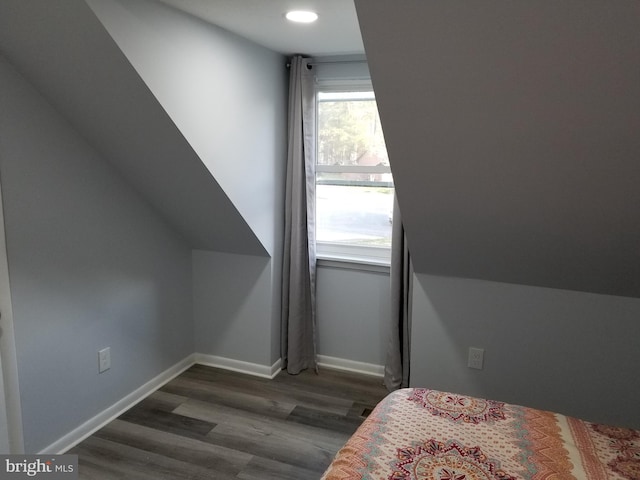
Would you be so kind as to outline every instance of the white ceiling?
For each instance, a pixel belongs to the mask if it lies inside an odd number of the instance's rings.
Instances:
[[[315,56],[359,54],[364,54],[364,49],[353,0],[158,0],[164,3],[242,36],[273,50],[287,55],[297,53]],[[295,9],[314,10],[320,17],[314,24],[302,25],[289,22],[283,17],[286,12]]]

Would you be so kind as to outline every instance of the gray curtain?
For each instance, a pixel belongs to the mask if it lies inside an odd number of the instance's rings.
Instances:
[[[410,301],[412,270],[409,252],[397,200],[395,197],[393,215],[391,265],[391,307],[389,336],[384,375],[384,383],[389,391],[409,386],[410,334],[411,329],[410,320]]]
[[[308,368],[317,368],[316,359],[315,271],[316,267],[315,240],[315,107],[314,79],[308,59],[297,56],[290,61],[288,149],[285,206],[285,229],[282,283],[281,356],[284,368],[292,375]]]

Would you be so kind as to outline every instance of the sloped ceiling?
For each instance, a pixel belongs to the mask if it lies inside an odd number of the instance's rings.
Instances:
[[[83,0],[68,0],[61,2],[46,0],[3,0],[0,4],[0,50],[8,59],[93,146],[99,150],[190,243],[195,248],[255,255],[267,255],[264,247],[166,113],[91,10]]]
[[[640,2],[635,0],[534,2],[449,0],[445,2],[404,1],[401,7],[387,0],[356,0],[356,7],[378,103],[410,249],[416,272],[636,297],[640,296]]]
[[[278,222],[283,205],[286,149],[286,124],[287,73],[285,57],[246,39],[159,2],[147,0],[85,0],[174,123],[269,253],[278,249],[276,238],[282,229]]]

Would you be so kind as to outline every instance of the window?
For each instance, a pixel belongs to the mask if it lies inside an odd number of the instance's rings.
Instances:
[[[317,149],[316,182],[316,235],[318,256],[326,258],[364,260],[374,263],[389,263],[391,240],[391,227],[394,190],[390,166],[373,91],[365,90],[340,91],[332,90],[320,90],[317,94]]]

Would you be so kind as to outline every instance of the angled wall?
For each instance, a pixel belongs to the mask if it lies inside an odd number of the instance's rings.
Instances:
[[[499,0],[472,4],[463,0],[441,2],[405,1],[401,7],[384,0],[355,0],[410,247],[417,272],[626,296],[640,296],[640,188],[640,64],[640,4],[636,0],[535,2]]]
[[[18,370],[26,452],[36,453],[194,352],[191,287],[191,250],[189,245],[55,109],[0,55],[0,166]],[[111,347],[112,366],[106,373],[98,374],[97,351],[105,347]]]
[[[158,2],[143,0],[126,1],[88,0],[88,3],[176,125],[260,241],[269,257],[199,248],[193,251],[194,309],[196,352],[269,368],[279,359],[280,279],[283,221],[286,111],[288,75],[283,56],[197,18]]]
[[[278,216],[282,203],[282,184],[286,136],[284,119],[286,112],[286,93],[288,74],[283,56],[202,20],[158,2],[146,0],[87,0],[90,6],[178,128],[270,254],[274,254],[279,223]]]
[[[161,105],[132,66],[84,0],[72,0],[63,2],[7,0],[0,3],[0,49],[15,66],[94,147],[178,230],[193,247],[256,255],[266,255],[265,248]]]

